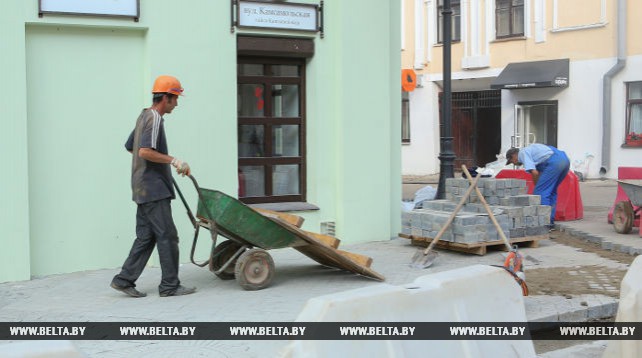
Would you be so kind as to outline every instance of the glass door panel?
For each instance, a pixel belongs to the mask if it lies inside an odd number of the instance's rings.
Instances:
[[[278,125],[273,127],[273,155],[278,156],[295,157],[299,156],[299,125]]]
[[[264,157],[264,125],[240,125],[238,132],[238,153],[239,157]]]
[[[296,165],[273,165],[273,186],[272,190],[274,195],[289,195],[300,194],[299,185],[299,166],[295,164]]]
[[[299,92],[298,85],[274,85],[272,88],[272,99],[273,97],[272,114],[273,117],[299,117]]]
[[[260,84],[238,84],[238,116],[243,117],[260,117],[264,116],[264,109],[265,105],[264,98],[264,86]]]

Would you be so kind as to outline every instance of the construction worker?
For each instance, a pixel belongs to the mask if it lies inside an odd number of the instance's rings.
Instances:
[[[114,277],[111,283],[111,287],[133,297],[145,297],[146,293],[138,291],[135,284],[147,263],[155,246],[158,251],[162,275],[159,291],[161,297],[184,295],[194,293],[197,288],[187,288],[181,285],[178,277],[179,265],[179,252],[177,231],[171,213],[171,200],[175,198],[170,165],[176,168],[178,174],[189,175],[192,173],[188,164],[168,154],[167,143],[164,128],[164,115],[172,112],[178,104],[178,98],[184,90],[177,78],[170,76],[158,76],[153,87],[153,105],[149,108],[143,109],[137,120],[136,125],[125,145],[126,149],[133,154],[131,181],[134,202],[137,204],[136,227],[136,238],[119,274]]]
[[[512,148],[507,151],[506,156],[507,160],[506,164],[523,165],[525,170],[531,174],[534,185],[533,195],[541,195],[541,204],[551,206],[551,212],[549,228],[553,228],[556,209],[557,197],[557,189],[569,172],[570,162],[565,153],[552,146],[536,143],[523,148]]]

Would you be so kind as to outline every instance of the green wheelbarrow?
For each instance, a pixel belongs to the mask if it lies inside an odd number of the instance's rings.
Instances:
[[[222,280],[235,279],[244,290],[259,290],[269,286],[275,274],[275,264],[268,250],[292,247],[318,262],[324,265],[350,271],[371,278],[383,281],[384,277],[364,265],[354,258],[361,255],[347,253],[315,240],[306,232],[263,215],[236,199],[219,191],[201,188],[191,174],[189,177],[193,183],[198,194],[198,203],[195,217],[176,182],[174,184],[195,230],[190,255],[191,262],[200,267],[209,266],[209,270]],[[212,247],[209,260],[199,263],[195,261],[194,256],[199,233],[201,227],[209,229],[212,241]],[[217,244],[219,234],[228,239]]]

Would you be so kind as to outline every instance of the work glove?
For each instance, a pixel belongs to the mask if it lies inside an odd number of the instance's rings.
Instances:
[[[187,162],[184,162],[176,158],[173,158],[172,162],[171,160],[171,165],[175,167],[176,169],[177,174],[179,174],[183,176],[188,175],[188,177],[191,173],[191,171],[190,167]]]

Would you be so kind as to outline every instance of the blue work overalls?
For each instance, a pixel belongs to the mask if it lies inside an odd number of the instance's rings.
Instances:
[[[557,196],[557,191],[558,187],[567,175],[570,167],[570,161],[564,152],[559,150],[555,147],[549,146],[553,153],[547,160],[537,165],[536,168],[540,175],[533,192],[534,195],[541,195],[541,205],[548,205],[552,208],[551,212],[550,223],[553,224],[556,210]]]

